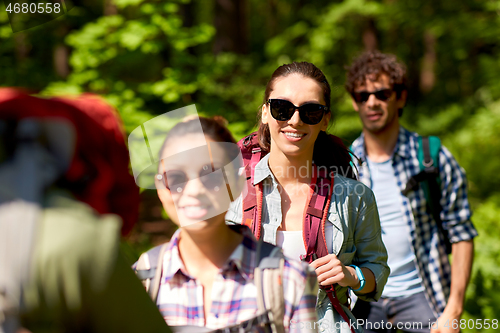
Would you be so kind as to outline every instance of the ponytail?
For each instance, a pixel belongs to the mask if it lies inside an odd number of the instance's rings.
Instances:
[[[268,124],[261,123],[261,119],[259,119],[259,127],[257,132],[257,136],[259,145],[263,152],[268,153],[270,152],[271,142],[271,138]]]
[[[356,176],[354,172],[353,166],[351,163],[351,157],[349,149],[345,146],[339,137],[329,134],[324,131],[321,131],[318,136],[314,146],[313,156],[313,160],[316,165],[320,167],[326,167],[330,172],[331,175],[336,174],[356,180]]]

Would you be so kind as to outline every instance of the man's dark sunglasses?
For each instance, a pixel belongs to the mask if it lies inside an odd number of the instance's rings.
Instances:
[[[270,106],[271,114],[273,118],[279,121],[287,121],[291,119],[297,108],[301,119],[305,124],[314,125],[319,123],[323,119],[323,115],[328,111],[328,107],[320,104],[312,103],[305,104],[301,106],[296,106],[289,101],[280,99],[269,99],[268,102]]]
[[[357,92],[353,92],[352,95],[353,99],[358,103],[362,103],[367,102],[371,94],[374,94],[377,99],[381,101],[385,101],[389,99],[392,95],[393,91],[392,89],[383,89],[378,91],[370,92],[365,91]]]

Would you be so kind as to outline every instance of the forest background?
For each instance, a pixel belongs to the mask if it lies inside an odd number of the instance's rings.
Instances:
[[[150,119],[165,112],[195,103],[199,113],[206,115],[223,115],[229,122],[229,127],[237,139],[250,132],[256,123],[256,114],[262,102],[266,81],[279,65],[293,61],[310,61],[323,70],[332,85],[332,108],[335,113],[335,123],[329,130],[349,143],[361,132],[361,125],[344,88],[345,68],[361,51],[376,49],[395,54],[407,65],[410,85],[408,102],[401,122],[407,127],[425,135],[438,135],[467,171],[474,222],[480,235],[476,240],[476,253],[472,279],[467,294],[465,319],[500,319],[500,247],[498,221],[500,214],[500,71],[500,0],[466,0],[444,1],[422,0],[328,0],[167,0],[78,0],[67,14],[43,25],[16,33],[12,32],[4,5],[0,2],[0,86],[22,86],[44,96],[90,92],[99,93],[116,107],[123,119],[128,132]],[[159,205],[154,191],[142,191],[141,219],[134,232],[124,245],[131,259],[151,245],[168,239],[174,228]],[[487,331],[468,321],[469,327],[464,332]]]

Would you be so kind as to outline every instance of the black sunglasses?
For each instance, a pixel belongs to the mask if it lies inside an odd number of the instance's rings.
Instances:
[[[305,104],[301,106],[296,106],[289,101],[280,99],[269,99],[268,102],[270,106],[271,114],[273,118],[279,121],[286,121],[291,119],[297,108],[301,119],[305,124],[314,125],[319,123],[323,119],[323,115],[328,111],[328,107],[320,104],[311,103]]]
[[[204,165],[200,171],[198,175],[201,182],[207,190],[219,191],[225,183],[224,175],[222,169],[213,170],[211,165]],[[180,170],[170,170],[163,173],[157,175],[158,179],[162,179],[163,183],[168,190],[178,193],[180,193],[183,191],[186,184],[190,179],[184,171]]]
[[[357,92],[353,92],[352,95],[353,99],[358,103],[363,103],[369,100],[370,95],[374,94],[377,99],[381,101],[385,101],[389,99],[392,95],[394,90],[390,89],[383,89],[378,91],[370,92],[365,91]]]

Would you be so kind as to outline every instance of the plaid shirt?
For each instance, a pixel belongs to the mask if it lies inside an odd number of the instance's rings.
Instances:
[[[417,268],[422,279],[431,307],[438,316],[443,312],[450,292],[451,276],[451,267],[446,253],[444,239],[440,234],[431,213],[427,210],[425,193],[420,186],[416,191],[410,192],[407,196],[401,195],[401,200],[403,215],[409,227],[413,251],[417,259]],[[439,152],[439,167],[442,193],[441,200],[442,211],[440,215],[443,227],[447,232],[451,243],[469,240],[477,236],[477,232],[470,220],[471,213],[467,196],[467,187],[465,173],[448,150],[442,146]],[[418,134],[409,131],[400,126],[398,141],[392,155],[392,163],[398,187],[403,190],[411,177],[420,172],[418,157]],[[372,183],[365,152],[364,138],[363,133],[352,145],[351,149],[359,159],[357,164],[359,180],[371,188]]]
[[[216,329],[237,324],[254,317],[258,314],[257,297],[258,292],[254,283],[254,270],[256,266],[256,248],[257,242],[249,229],[245,227],[241,230],[244,237],[242,242],[234,251],[220,270],[213,282],[212,289],[211,309],[206,319],[204,314],[203,287],[200,282],[190,275],[185,268],[178,251],[179,230],[174,234],[164,255],[161,282],[157,304],[161,313],[169,326],[182,326],[186,325],[203,326],[212,329]],[[282,283],[284,289],[285,309],[284,324],[286,332],[316,332],[316,329],[309,330],[303,328],[314,327],[317,319],[315,309],[318,286],[315,271],[306,264],[296,261],[285,259]]]

